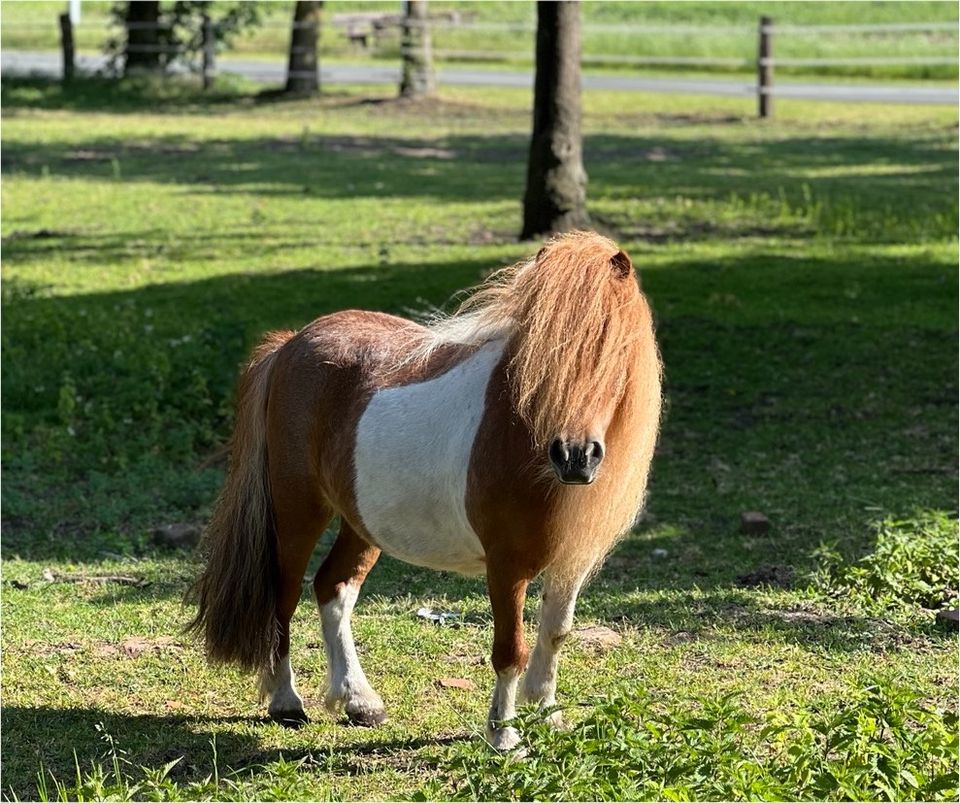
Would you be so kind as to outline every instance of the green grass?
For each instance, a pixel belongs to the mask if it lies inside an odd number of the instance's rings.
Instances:
[[[434,782],[425,791],[425,797],[464,800],[645,800],[840,799],[927,800],[956,798],[956,716],[930,710],[920,703],[920,694],[904,687],[870,684],[850,690],[850,697],[835,708],[801,713],[770,712],[761,720],[744,710],[737,693],[686,704],[663,704],[642,691],[626,690],[608,696],[584,719],[567,732],[550,729],[531,713],[520,728],[531,748],[523,759],[469,748],[453,749],[451,783]]]
[[[583,4],[585,62],[589,65],[605,64],[610,57],[677,57],[745,60],[751,64],[715,66],[715,72],[751,72],[756,54],[756,30],[760,15],[771,15],[781,25],[836,25],[915,22],[958,23],[956,4],[912,1],[908,2],[827,2],[588,2]],[[841,32],[785,32],[776,38],[777,57],[810,59],[956,57],[956,31]],[[57,19],[63,5],[56,2],[7,3],[2,5],[4,48],[51,49],[57,48]],[[529,28],[516,30],[435,30],[434,47],[439,51],[496,51],[507,61],[532,58],[532,35]],[[282,59],[288,46],[291,3],[264,3],[262,25],[241,36],[230,48],[230,55],[269,54]],[[956,79],[957,66],[881,65],[780,67],[778,73],[873,78]],[[534,25],[535,9],[533,2],[472,3],[431,1],[433,11],[458,10],[472,22]],[[397,12],[396,2],[344,2],[329,2],[325,8],[329,23],[323,29],[321,47],[324,58],[363,57],[365,52],[347,42],[343,29],[332,24],[333,16],[359,10]],[[109,2],[85,1],[76,41],[81,50],[100,51],[109,22]],[[728,30],[689,32],[638,31],[616,30],[623,25],[724,27]],[[374,52],[378,58],[397,59],[400,39],[393,31],[383,36]],[[679,70],[704,70],[697,65]],[[636,70],[636,66],[626,65],[621,69]]]
[[[757,123],[749,101],[591,92],[585,99],[585,154],[592,216],[632,254],[655,309],[666,371],[667,408],[650,491],[650,518],[623,542],[582,598],[578,621],[607,624],[624,636],[620,647],[601,654],[572,642],[561,665],[560,696],[574,727],[557,735],[527,724],[531,761],[511,763],[488,753],[479,735],[488,703],[491,620],[482,582],[381,560],[365,587],[354,622],[362,660],[392,719],[379,731],[352,730],[321,711],[324,664],[315,612],[306,599],[295,619],[294,658],[313,723],[296,733],[265,723],[250,678],[206,666],[197,647],[180,636],[182,591],[197,568],[192,555],[151,545],[156,525],[204,521],[223,476],[216,454],[230,432],[231,396],[239,364],[264,329],[299,326],[325,311],[357,306],[410,314],[446,304],[453,293],[538,247],[517,241],[529,122],[528,91],[468,90],[416,107],[353,87],[317,101],[265,102],[232,85],[203,100],[189,85],[81,83],[69,91],[37,81],[3,82],[3,794],[25,798],[296,798],[523,797],[547,788],[572,797],[665,797],[661,769],[673,766],[675,797],[909,797],[953,795],[940,779],[956,770],[957,638],[937,628],[931,609],[956,588],[957,383],[957,116],[955,110],[781,102],[776,120]],[[422,604],[460,611],[464,627],[429,628],[414,616]],[[772,518],[768,537],[739,535],[739,513],[757,508]],[[562,771],[588,759],[602,769],[596,781]],[[472,679],[476,691],[437,688],[444,675]],[[134,658],[123,645],[134,636],[149,642]],[[717,760],[691,765],[691,744]],[[823,752],[830,732],[843,736],[842,748]],[[97,581],[104,575],[142,579],[142,584]]]

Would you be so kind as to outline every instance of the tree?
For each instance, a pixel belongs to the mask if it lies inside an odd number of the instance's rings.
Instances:
[[[290,93],[313,94],[318,92],[320,88],[317,46],[321,20],[321,11],[323,3],[319,0],[298,0],[295,5],[291,34],[286,85],[285,90]]]
[[[404,4],[404,12],[402,46],[402,77],[400,87],[400,96],[406,98],[420,98],[432,95],[435,89],[435,84],[426,0],[406,0]]]
[[[521,238],[526,239],[585,226],[590,222],[585,209],[587,177],[582,162],[580,79],[580,55],[581,51],[579,2],[569,0],[565,2],[537,2],[536,69],[532,134],[530,146]]]
[[[161,36],[160,23],[160,4],[158,0],[139,0],[126,3],[125,16],[126,41],[124,49],[124,74],[147,71],[159,71],[163,69],[164,57],[162,42],[166,37]]]
[[[111,24],[120,28],[123,35],[111,35],[105,43],[105,52],[108,57],[108,69],[117,74],[122,63],[124,75],[146,70],[161,71],[176,62],[194,71],[199,71],[204,43],[203,20],[206,15],[211,19],[214,40],[219,45],[229,45],[233,38],[259,23],[262,4],[258,2],[234,0],[178,0],[161,4],[153,0],[131,0],[127,2],[114,2],[110,8]]]

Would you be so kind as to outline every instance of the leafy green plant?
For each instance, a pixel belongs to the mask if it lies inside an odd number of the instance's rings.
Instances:
[[[802,711],[794,715],[789,725],[768,725],[761,734],[777,746],[779,763],[776,774],[796,796],[817,799],[957,799],[957,715],[953,712],[936,711],[924,706],[918,694],[907,687],[879,682],[873,682],[833,708],[812,714]]]
[[[817,551],[818,566],[813,578],[817,589],[830,596],[850,598],[869,608],[892,608],[907,605],[917,605],[927,608],[938,608],[957,599],[960,576],[960,561],[957,550],[958,523],[955,517],[936,511],[928,511],[908,519],[887,519],[877,524],[876,550],[853,563],[846,562],[835,546],[822,544]]]
[[[955,799],[957,792],[957,715],[928,708],[911,689],[877,681],[854,693],[842,704],[819,711],[803,710],[771,714],[762,720],[745,711],[735,695],[699,699],[694,709],[665,706],[636,691],[613,694],[568,731],[551,729],[537,712],[527,712],[518,720],[526,751],[524,755],[500,754],[474,743],[453,748],[447,777],[421,789],[420,800],[450,795],[455,800],[528,800],[551,799],[587,800],[818,799]]]

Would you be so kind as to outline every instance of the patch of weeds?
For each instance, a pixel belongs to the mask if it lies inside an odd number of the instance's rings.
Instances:
[[[928,511],[908,519],[886,519],[877,525],[876,549],[852,564],[846,561],[834,545],[821,544],[816,553],[818,567],[814,574],[814,585],[822,593],[831,597],[846,597],[868,609],[888,609],[909,606],[937,609],[957,600],[960,581],[960,560],[957,549],[958,525],[956,517],[939,511]]]
[[[159,801],[222,800],[283,800],[312,798],[305,793],[302,769],[308,758],[289,760],[281,756],[270,764],[247,767],[242,770],[221,772],[215,737],[211,739],[212,761],[210,773],[199,780],[181,782],[175,777],[183,755],[155,768],[135,764],[128,759],[124,750],[117,745],[112,735],[102,725],[97,728],[106,747],[101,762],[93,762],[89,770],[83,771],[74,753],[75,776],[68,781],[59,779],[51,772],[41,767],[37,775],[36,799],[42,801],[150,800]],[[258,773],[255,786],[251,788],[251,773]]]
[[[518,722],[527,749],[524,757],[493,752],[484,744],[470,743],[453,747],[449,775],[422,788],[417,799],[494,800],[580,800],[815,799],[957,799],[957,718],[955,713],[925,708],[915,691],[877,681],[850,695],[844,705],[826,705],[819,711],[778,712],[760,720],[742,709],[734,695],[701,699],[695,709],[666,706],[634,691],[611,696],[570,730],[554,730],[544,723],[539,713],[526,713]]]
[[[158,768],[134,767],[112,736],[99,724],[97,729],[106,747],[102,763],[92,763],[90,770],[83,771],[75,754],[75,777],[69,781],[60,779],[42,766],[37,775],[36,799],[40,801],[145,800],[184,800],[219,797],[221,782],[217,761],[215,739],[211,743],[213,750],[213,771],[205,780],[182,786],[170,776],[183,757],[172,760]],[[134,770],[138,770],[139,779],[134,777]]]

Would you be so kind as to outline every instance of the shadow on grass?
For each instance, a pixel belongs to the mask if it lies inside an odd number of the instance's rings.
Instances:
[[[428,111],[440,108],[461,109],[473,107],[464,104],[435,99],[413,102],[397,97],[390,86],[365,88],[374,97],[364,96],[326,86],[320,95],[311,97],[287,93],[283,88],[263,88],[262,84],[224,72],[210,90],[202,90],[199,76],[185,75],[148,76],[117,78],[93,75],[80,75],[67,84],[43,75],[6,75],[0,84],[0,101],[6,113],[14,115],[21,110],[67,110],[75,112],[122,114],[158,114],[185,115],[220,114],[226,109],[249,108],[261,105],[275,107],[336,109],[357,106],[396,106]]]
[[[149,76],[120,79],[81,74],[69,83],[36,75],[30,76],[5,76],[0,84],[0,101],[6,114],[14,115],[20,110],[32,110],[36,109],[118,114],[131,113],[164,113],[176,114],[221,113],[226,106],[234,107],[248,99],[249,94],[242,82],[228,76],[207,92],[200,91],[199,78],[168,76],[159,79]]]
[[[199,140],[176,134],[136,141],[104,136],[81,140],[44,143],[5,141],[2,162],[4,174],[147,182],[181,185],[192,194],[276,196],[333,199],[433,197],[461,201],[514,200],[522,196],[523,166],[529,141],[522,135],[461,135],[435,138],[306,134],[286,137]],[[900,209],[905,194],[914,198],[919,208],[908,210],[908,218],[928,214],[928,195],[956,179],[957,155],[942,147],[940,135],[907,140],[877,136],[793,136],[749,142],[706,136],[691,140],[672,138],[667,153],[660,138],[606,134],[585,137],[584,152],[595,198],[622,199],[676,198],[712,200],[768,195],[799,207],[827,197],[848,201],[857,197],[858,211]],[[704,239],[715,234],[708,226],[670,232],[671,239]]]
[[[302,270],[284,273],[231,275],[191,283],[155,285],[134,291],[51,298],[37,297],[30,282],[4,281],[8,303],[3,332],[4,461],[5,465],[3,555],[38,560],[124,551],[113,535],[119,531],[144,533],[167,516],[197,515],[198,493],[211,501],[211,471],[197,465],[229,436],[233,391],[239,367],[265,330],[300,326],[325,313],[356,306],[409,315],[446,302],[459,289],[476,283],[491,265],[478,259],[434,264],[377,265],[332,271]],[[39,463],[47,465],[45,479],[61,489],[54,503],[37,490]],[[82,401],[65,422],[63,414],[65,376]],[[65,337],[50,339],[51,327]],[[46,354],[41,362],[30,355]]]
[[[139,766],[156,767],[180,759],[169,775],[177,783],[203,782],[218,773],[223,778],[231,771],[241,776],[282,759],[289,761],[304,760],[308,767],[333,775],[357,775],[369,772],[371,762],[428,747],[440,747],[472,737],[402,738],[389,740],[364,738],[369,731],[357,729],[354,739],[337,739],[335,752],[321,740],[312,748],[264,749],[260,741],[265,730],[281,727],[264,718],[142,714],[132,715],[92,708],[66,708],[5,706],[2,711],[4,767],[3,798],[38,799],[36,776],[43,768],[51,787],[50,774],[70,786],[76,775],[74,751],[81,773],[89,770],[92,763],[110,766],[110,738],[120,752],[122,770],[135,781],[140,779]],[[225,730],[223,724],[245,725],[244,730]]]
[[[764,254],[706,261],[681,261],[642,276],[658,314],[668,405],[654,469],[650,508],[663,522],[689,534],[677,542],[704,571],[734,562],[741,573],[758,564],[799,561],[820,541],[862,529],[878,508],[898,512],[919,507],[945,507],[943,496],[956,474],[956,382],[948,368],[957,358],[955,313],[942,300],[956,294],[956,273],[947,264],[859,254],[828,259]],[[357,306],[405,315],[441,304],[493,267],[483,258],[433,264],[376,264],[346,269],[237,274],[123,291],[46,298],[27,280],[7,279],[2,362],[6,468],[3,555],[31,559],[93,559],[103,550],[117,551],[113,533],[144,533],[176,516],[203,517],[218,475],[198,468],[199,457],[214,451],[230,431],[230,403],[239,365],[264,330],[300,326],[322,313]],[[773,538],[742,545],[736,531],[740,511],[764,509],[776,523]],[[50,499],[36,490],[46,480],[77,491]],[[64,402],[65,387],[81,402]],[[724,583],[739,572],[725,569]]]

